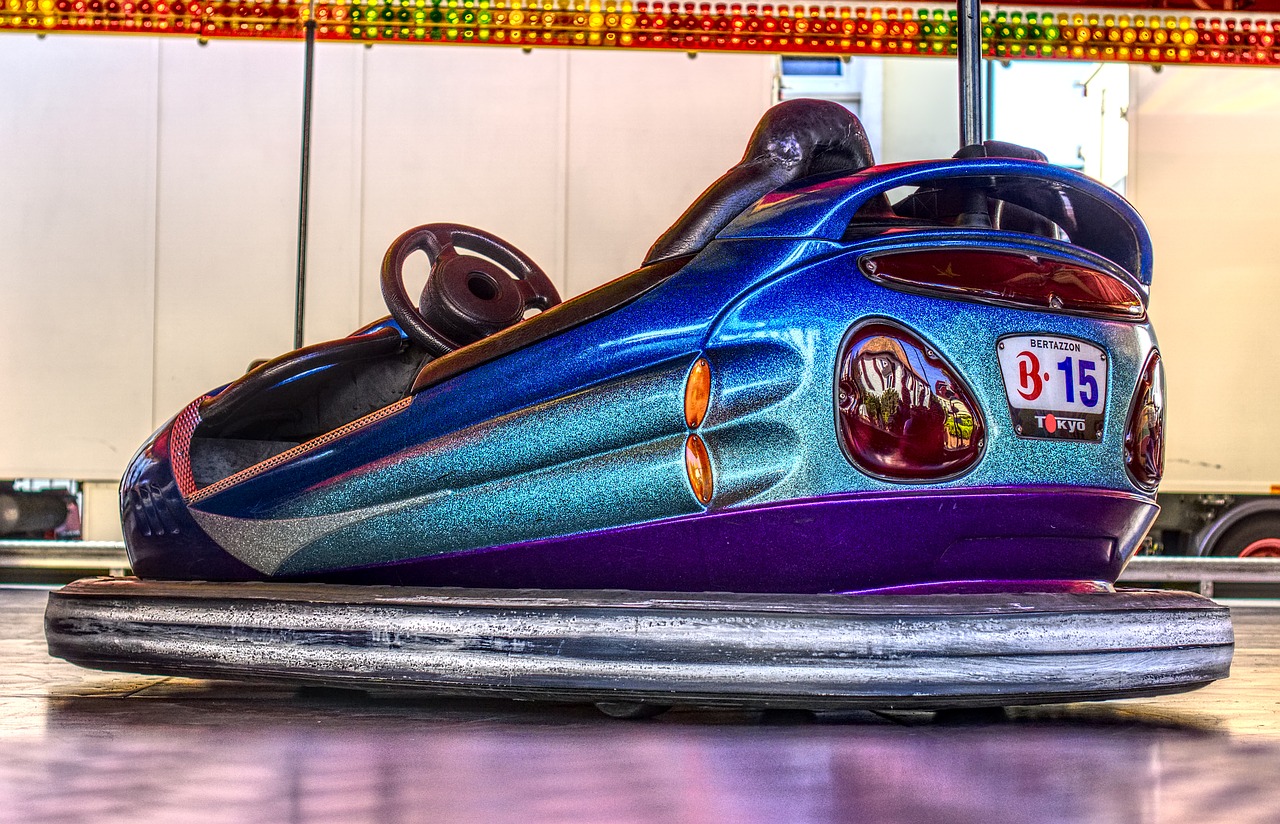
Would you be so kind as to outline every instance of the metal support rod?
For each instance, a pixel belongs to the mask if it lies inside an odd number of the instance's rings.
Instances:
[[[312,94],[316,27],[315,16],[315,4],[312,0],[308,19],[304,22],[305,42],[304,50],[305,58],[303,93],[303,113],[300,170],[300,182],[294,335],[293,344],[295,349],[303,346],[306,279],[306,264],[309,194],[311,131],[313,101]]]
[[[981,86],[982,30],[980,0],[958,0],[958,64],[960,95],[960,135],[962,147],[981,143],[983,139],[983,118]]]
[[[995,113],[995,93],[996,71],[996,61],[988,59],[985,63],[985,82],[983,91],[984,113],[983,133],[986,140],[995,139],[994,129]]]

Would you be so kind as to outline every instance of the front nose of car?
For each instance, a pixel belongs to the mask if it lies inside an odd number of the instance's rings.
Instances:
[[[163,425],[135,455],[124,474],[120,490],[122,528],[133,572],[139,577],[160,579],[245,580],[261,578],[259,574],[228,554],[196,524],[180,491],[173,472],[174,419]]]

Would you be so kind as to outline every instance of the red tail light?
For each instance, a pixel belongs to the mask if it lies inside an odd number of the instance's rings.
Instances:
[[[1144,366],[1127,420],[1124,445],[1125,465],[1131,477],[1139,486],[1153,491],[1158,485],[1163,474],[1165,409],[1164,404],[1164,378],[1159,352],[1153,349]]]
[[[869,474],[893,480],[924,481],[956,476],[977,462],[984,444],[984,420],[969,390],[939,355],[907,331],[885,322],[871,322],[855,329],[843,346],[838,364],[837,387],[837,420],[842,444],[848,458]]]
[[[1146,316],[1143,298],[1136,288],[1114,275],[1075,264],[1040,256],[959,248],[938,248],[863,256],[859,262],[866,275],[874,280],[891,285],[942,292],[971,299],[1034,308],[1136,320]]]

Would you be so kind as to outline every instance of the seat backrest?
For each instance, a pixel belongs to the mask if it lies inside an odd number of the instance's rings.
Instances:
[[[668,258],[697,253],[737,216],[762,197],[782,185],[813,175],[845,171],[854,172],[875,164],[865,131],[856,116],[842,105],[831,101],[796,99],[781,103],[767,111],[754,131],[742,160],[712,184],[654,244],[646,255],[645,266]]]
[[[986,140],[981,143],[966,145],[956,152],[953,156],[959,159],[966,159],[986,157],[993,158],[1009,158],[1043,162],[1047,162],[1047,157],[1042,151],[1007,142],[992,140]]]

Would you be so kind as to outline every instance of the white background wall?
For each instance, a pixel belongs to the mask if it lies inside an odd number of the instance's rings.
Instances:
[[[114,480],[146,434],[196,395],[241,373],[252,359],[277,355],[292,345],[302,65],[301,44],[78,36],[7,35],[0,41],[0,305],[0,475]],[[336,338],[385,313],[376,282],[381,257],[394,236],[416,224],[445,221],[475,224],[506,238],[538,260],[568,296],[634,269],[652,242],[711,181],[739,158],[753,126],[772,98],[773,58],[762,56],[603,53],[320,44],[317,59],[306,339]]]
[[[1167,67],[1160,73],[1137,67],[1131,69],[1129,197],[1147,221],[1153,236],[1156,261],[1151,310],[1165,363],[1168,388],[1168,465],[1162,491],[1268,492],[1271,484],[1280,483],[1280,442],[1274,434],[1280,402],[1280,358],[1276,356],[1275,331],[1280,308],[1280,252],[1275,193],[1280,189],[1280,72],[1266,69],[1189,67]]]
[[[897,58],[884,60],[882,102],[882,150],[877,162],[888,163],[949,157],[960,148],[960,135],[958,97],[958,70],[954,61],[946,59]]]
[[[150,424],[155,331],[151,322],[155,300],[157,107],[160,94],[155,81],[160,50],[156,42],[123,38],[90,40],[4,36],[0,42],[0,138],[0,336],[0,460],[6,477],[45,473],[43,468],[84,470],[91,477],[118,470],[125,458],[123,440],[145,433]]]

